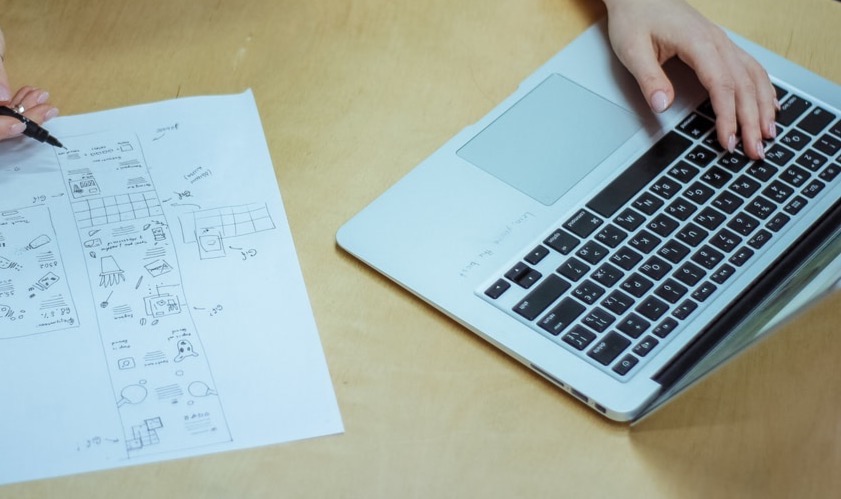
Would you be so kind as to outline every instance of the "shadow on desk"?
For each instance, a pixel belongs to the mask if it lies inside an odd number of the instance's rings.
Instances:
[[[661,475],[661,481],[682,496],[711,489],[732,491],[734,497],[824,497],[830,490],[841,491],[841,419],[841,340],[837,309],[841,304],[841,298],[835,297],[820,304],[696,386],[671,404],[630,430],[631,447],[647,465]]]

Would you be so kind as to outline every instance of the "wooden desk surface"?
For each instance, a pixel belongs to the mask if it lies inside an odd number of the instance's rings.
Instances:
[[[718,373],[633,431],[602,419],[487,344],[337,249],[333,237],[338,227],[462,127],[473,122],[514,89],[520,80],[604,13],[597,0],[383,0],[321,1],[316,0],[64,1],[1,0],[0,21],[8,42],[7,65],[14,84],[33,83],[48,89],[65,115],[192,95],[239,92],[250,86],[255,92],[346,427],[344,435],[244,451],[0,487],[0,498],[239,497],[836,497],[841,487],[841,346],[837,310],[841,299],[820,306]],[[841,3],[830,0],[693,0],[700,10],[716,21],[836,82],[841,81]]]

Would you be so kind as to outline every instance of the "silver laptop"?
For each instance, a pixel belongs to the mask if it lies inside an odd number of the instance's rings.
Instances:
[[[341,228],[336,236],[340,246],[605,416],[618,421],[636,421],[757,340],[801,308],[830,292],[841,274],[841,202],[841,87],[733,34],[733,39],[762,63],[771,75],[783,108],[778,115],[778,139],[767,145],[767,160],[754,163],[739,151],[727,153],[716,144],[713,109],[692,71],[678,63],[666,65],[679,96],[670,111],[656,117],[649,110],[632,78],[613,56],[603,22],[593,26],[524,81],[512,95],[476,123],[465,128]]]

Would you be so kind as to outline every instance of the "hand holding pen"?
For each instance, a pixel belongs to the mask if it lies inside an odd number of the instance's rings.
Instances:
[[[48,103],[49,93],[43,90],[28,86],[21,88],[12,96],[5,67],[5,41],[1,30],[0,33],[0,140],[15,137],[23,134],[54,145],[61,145],[39,125],[58,115],[58,109]]]

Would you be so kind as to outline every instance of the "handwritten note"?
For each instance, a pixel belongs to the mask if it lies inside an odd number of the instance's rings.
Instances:
[[[253,97],[249,91],[241,95],[191,98],[59,119],[49,125],[67,149],[55,149],[28,139],[0,143],[0,443],[0,484],[288,441],[342,432],[342,424]]]

